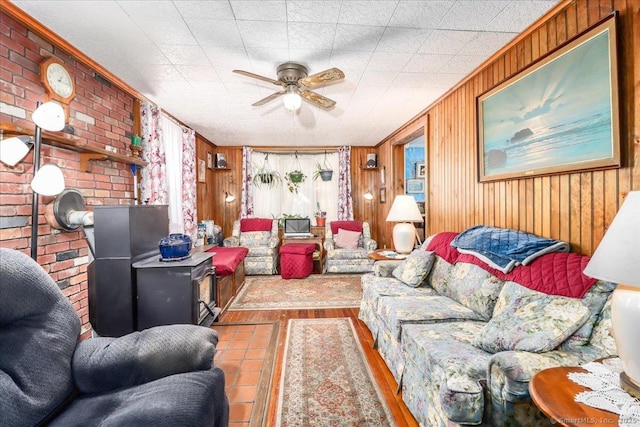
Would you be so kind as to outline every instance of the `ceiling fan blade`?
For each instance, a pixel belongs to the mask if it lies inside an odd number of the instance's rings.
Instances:
[[[343,79],[345,78],[345,74],[340,70],[336,68],[331,68],[299,80],[298,82],[308,88],[311,88],[323,84]]]
[[[252,106],[260,106],[265,104],[276,98],[285,94],[285,90],[280,92],[276,92],[252,104]]]
[[[301,97],[315,105],[324,109],[328,110],[334,107],[336,103],[335,101],[325,97],[315,92],[307,90],[304,90],[300,92]]]
[[[233,72],[239,74],[250,77],[267,82],[274,84],[274,85],[285,86],[285,84],[279,81],[266,77],[242,70],[233,70]]]

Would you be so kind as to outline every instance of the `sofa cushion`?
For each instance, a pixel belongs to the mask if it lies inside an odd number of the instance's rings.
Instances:
[[[240,231],[243,233],[247,232],[264,231],[268,231],[270,232],[273,226],[273,219],[267,218],[246,218],[240,220]]]
[[[339,229],[349,230],[350,231],[363,232],[363,221],[331,221],[330,226],[332,234],[337,234]]]
[[[437,281],[432,277],[429,283],[440,295],[446,296],[456,301],[479,314],[483,320],[489,320],[493,314],[494,307],[504,283],[504,281],[492,275],[478,266],[466,263],[457,262],[449,271],[447,276],[440,276]]]
[[[339,229],[335,239],[335,244],[336,248],[349,249],[357,249],[359,241],[362,233],[360,232],[352,231],[344,229]]]
[[[385,297],[381,297],[378,304],[378,308],[381,317],[395,339],[399,340],[401,336],[402,327],[406,324],[436,323],[469,320],[482,320],[478,314],[464,306],[448,298],[441,296],[430,296]]]
[[[616,344],[613,335],[613,330],[611,314],[611,295],[606,302],[598,317],[597,322],[594,327],[590,339],[590,344],[594,347],[605,353],[605,355],[613,355],[617,354]]]
[[[409,286],[416,287],[421,286],[424,282],[432,268],[435,258],[435,253],[418,250],[414,250],[392,273],[394,277]]]
[[[496,313],[474,340],[474,344],[480,348],[492,353],[504,351],[515,350],[534,352],[542,352],[549,351],[555,348],[579,328],[586,321],[590,314],[588,307],[579,300],[563,297],[558,297],[544,294],[530,290],[512,282],[508,282],[504,289],[496,306]]]

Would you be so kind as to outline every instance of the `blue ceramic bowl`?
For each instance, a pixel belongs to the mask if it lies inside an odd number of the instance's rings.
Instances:
[[[159,241],[159,247],[160,253],[163,259],[183,258],[189,255],[192,245],[191,239],[188,235],[177,233],[173,233]]]

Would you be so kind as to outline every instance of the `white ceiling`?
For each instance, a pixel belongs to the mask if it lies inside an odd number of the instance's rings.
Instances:
[[[16,5],[169,113],[217,145],[288,146],[373,146],[407,122],[556,4],[558,0],[402,0],[374,1],[336,0],[314,1],[183,0],[163,1],[139,0],[12,0]],[[331,67],[342,69],[347,76],[343,81],[314,90],[338,102],[334,109],[326,111],[304,102],[298,113],[290,113],[282,106],[282,97],[257,108],[250,105],[278,90],[278,86],[232,73],[235,68],[276,79],[276,67],[287,60],[302,63],[313,74]]]

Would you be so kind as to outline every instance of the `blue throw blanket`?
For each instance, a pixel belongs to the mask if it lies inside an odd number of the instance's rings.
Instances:
[[[541,237],[528,233],[516,230],[479,225],[469,228],[458,235],[450,244],[455,247],[462,253],[467,253],[477,257],[492,267],[506,273],[510,272],[516,265],[521,264],[526,265],[541,255],[552,252],[569,252],[570,248],[566,242]]]

